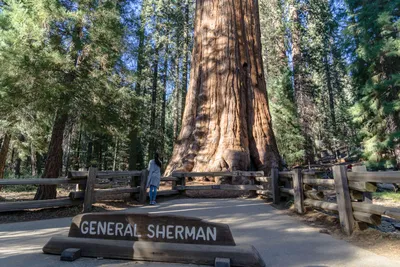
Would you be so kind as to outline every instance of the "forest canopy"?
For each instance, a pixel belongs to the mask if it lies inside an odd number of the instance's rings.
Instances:
[[[172,156],[174,143],[179,137],[190,79],[191,62],[194,43],[194,27],[196,20],[196,3],[191,0],[81,0],[8,0],[0,2],[0,178],[26,176],[58,177],[70,170],[86,169],[95,165],[101,170],[143,170],[156,151],[161,154],[165,167]],[[365,1],[361,0],[246,0],[245,2],[258,4],[264,77],[276,142],[283,165],[288,166],[341,161],[365,161],[372,169],[400,168],[400,0]]]

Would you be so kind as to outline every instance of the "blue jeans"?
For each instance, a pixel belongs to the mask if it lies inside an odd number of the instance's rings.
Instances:
[[[150,185],[150,189],[149,193],[150,201],[151,202],[156,200],[157,191],[157,187],[152,185]]]

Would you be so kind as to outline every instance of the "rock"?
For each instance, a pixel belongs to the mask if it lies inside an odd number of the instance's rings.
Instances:
[[[230,259],[224,258],[215,258],[215,262],[214,266],[217,267],[228,267],[232,266],[230,264]]]
[[[63,251],[60,258],[61,261],[74,261],[79,258],[80,258],[81,254],[81,249],[77,248],[68,248]]]
[[[400,223],[397,223],[392,225],[398,230],[400,230]]]
[[[382,221],[381,225],[373,227],[377,229],[378,229],[383,232],[388,233],[397,231],[396,230],[395,225],[397,222],[393,220],[388,220],[388,218],[383,218]]]
[[[330,231],[327,229],[321,229],[320,228],[319,233],[327,234],[330,234]]]
[[[396,189],[396,188],[395,184],[383,183],[378,183],[377,185],[379,189],[387,190],[391,191],[395,191]]]

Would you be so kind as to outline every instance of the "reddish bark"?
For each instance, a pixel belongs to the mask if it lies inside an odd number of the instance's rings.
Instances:
[[[63,151],[62,147],[64,131],[68,117],[67,113],[59,113],[58,111],[53,127],[52,134],[46,159],[45,166],[42,178],[55,178],[59,177],[61,171],[62,165],[62,161]],[[56,185],[42,185],[38,187],[35,197],[35,200],[50,199],[56,198]]]
[[[173,156],[166,170],[167,174],[174,170],[197,171],[245,170],[252,168],[269,172],[272,167],[278,167],[280,160],[274,134],[272,128],[262,60],[258,7],[257,1],[248,0],[197,0],[196,7],[195,33],[192,57],[190,81],[182,123],[182,129],[174,147]]]
[[[4,173],[6,165],[6,161],[9,148],[10,144],[11,136],[10,134],[5,134],[0,151],[0,179],[3,179],[4,177]],[[0,188],[1,190],[1,186]]]

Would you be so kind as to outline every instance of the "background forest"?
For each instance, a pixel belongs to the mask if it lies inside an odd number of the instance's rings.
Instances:
[[[161,154],[166,165],[172,153],[173,144],[179,133],[189,78],[195,3],[191,0],[81,0],[8,0],[0,3],[0,177],[37,176],[56,177],[72,170],[84,169],[94,165],[100,169],[127,170],[142,169],[157,150]],[[365,160],[373,169],[399,168],[400,161],[400,0],[259,0],[264,66],[274,129],[281,155],[288,166],[343,160]]]

